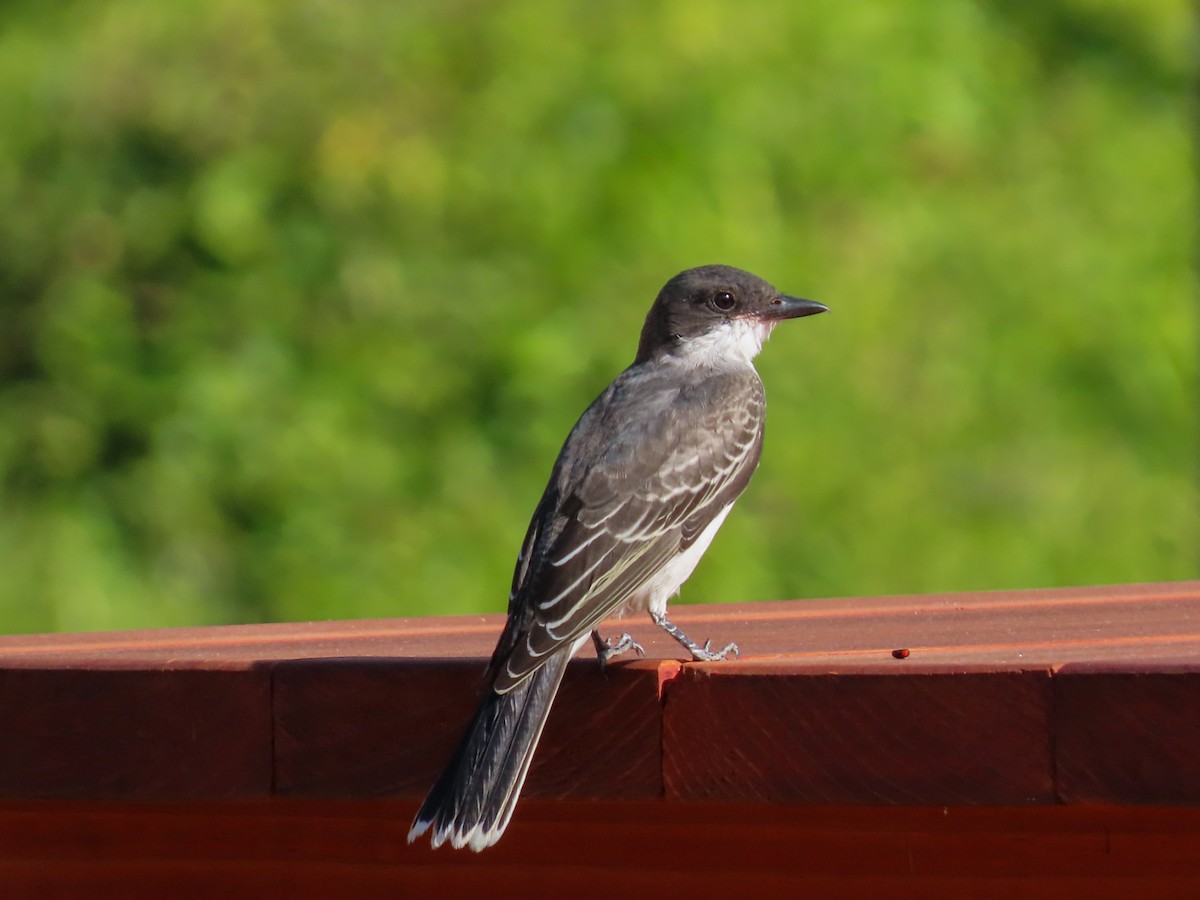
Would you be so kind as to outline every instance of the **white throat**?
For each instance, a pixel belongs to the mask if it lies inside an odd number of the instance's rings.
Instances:
[[[776,323],[762,321],[752,318],[733,318],[701,336],[689,340],[681,346],[674,357],[688,367],[725,369],[750,366],[754,357],[759,353]]]

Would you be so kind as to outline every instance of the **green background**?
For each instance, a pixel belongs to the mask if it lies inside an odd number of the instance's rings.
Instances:
[[[771,404],[765,455],[758,475],[687,588],[684,600],[727,601],[1176,579],[1197,577],[1195,215],[1189,117],[1194,32],[1186,3],[1078,0],[1049,3],[406,2],[117,1],[7,4],[0,49],[0,630],[18,631],[501,611],[516,551],[561,441],[581,410],[632,357],[641,321],[661,283],[683,268],[713,262],[737,264],[833,310],[779,329],[759,360]]]

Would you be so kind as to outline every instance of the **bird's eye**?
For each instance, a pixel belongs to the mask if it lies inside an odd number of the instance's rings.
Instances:
[[[726,312],[734,308],[736,304],[736,299],[733,294],[727,291],[719,291],[714,294],[711,299],[711,305],[716,309],[720,311]]]

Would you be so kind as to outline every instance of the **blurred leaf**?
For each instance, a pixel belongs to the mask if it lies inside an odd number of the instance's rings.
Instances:
[[[1070,0],[1051,5],[766,3],[753,11],[718,2],[436,4],[109,0],[100,4],[13,5],[0,47],[0,318],[0,626],[14,631],[503,610],[514,556],[560,444],[582,409],[632,357],[642,317],[662,282],[684,267],[717,261],[741,266],[831,306],[832,314],[780,329],[760,360],[772,408],[762,469],[684,594],[684,600],[737,600],[1170,579],[1197,577],[1196,390],[1190,16],[1184,5]]]

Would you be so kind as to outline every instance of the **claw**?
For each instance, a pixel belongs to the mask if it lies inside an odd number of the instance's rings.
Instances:
[[[713,662],[727,659],[731,655],[736,659],[739,655],[739,649],[735,643],[731,642],[725,645],[723,649],[719,651],[713,650],[711,646],[711,640],[706,640],[705,645],[690,648],[694,658],[700,661]]]
[[[592,631],[592,639],[602,671],[604,670],[610,660],[631,650],[639,656],[645,656],[645,648],[629,634],[625,633],[615,640],[601,638],[597,629]]]

